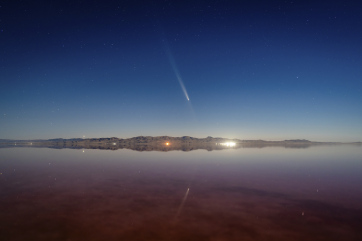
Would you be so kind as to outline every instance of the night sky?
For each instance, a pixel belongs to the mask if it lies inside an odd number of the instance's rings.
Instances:
[[[82,1],[78,0],[62,1],[15,1],[0,1],[0,138],[21,139],[91,137],[117,137],[124,138],[142,135],[159,135],[204,137],[208,136],[245,139],[283,140],[288,139],[306,139],[318,141],[362,141],[362,4],[358,1]]]

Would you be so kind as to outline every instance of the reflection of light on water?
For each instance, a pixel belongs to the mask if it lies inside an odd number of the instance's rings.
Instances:
[[[234,142],[228,142],[224,143],[220,143],[220,145],[221,145],[229,147],[233,147],[237,144]]]
[[[180,205],[177,213],[174,219],[174,221],[178,221],[177,220],[182,210],[186,200],[188,196],[189,192],[190,189],[188,188],[184,197],[182,200],[181,204]]]

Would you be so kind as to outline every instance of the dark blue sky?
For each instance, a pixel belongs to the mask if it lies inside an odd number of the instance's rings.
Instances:
[[[0,8],[0,138],[24,139],[69,137],[130,137],[140,135],[164,135],[179,136],[188,135],[198,137],[215,136],[245,139],[258,139],[277,140],[295,138],[325,141],[356,141],[362,139],[362,4],[357,1],[1,1]]]

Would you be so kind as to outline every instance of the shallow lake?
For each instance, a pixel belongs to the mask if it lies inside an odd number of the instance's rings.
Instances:
[[[124,149],[113,151],[109,150],[30,148],[0,148],[0,240],[362,240],[362,147],[351,145],[332,145],[302,148],[267,147],[263,148],[244,148],[208,151],[204,150],[157,152],[140,152]]]

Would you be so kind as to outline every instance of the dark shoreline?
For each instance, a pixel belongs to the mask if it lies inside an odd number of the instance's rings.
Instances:
[[[109,138],[90,138],[84,139],[80,138],[64,139],[60,138],[44,140],[0,140],[0,148],[9,147],[43,147],[59,149],[65,148],[80,149],[105,149],[109,150],[128,149],[139,151],[170,151],[174,150],[189,151],[202,149],[210,151],[215,150],[246,148],[282,147],[287,148],[307,148],[312,146],[329,145],[355,145],[362,146],[361,142],[346,143],[338,142],[313,142],[313,141],[297,139],[293,140],[275,141],[253,140],[245,140],[222,138],[215,138],[211,137],[203,138],[196,138],[188,136],[179,137],[161,136],[156,137],[146,136],[137,136],[139,137],[127,138],[125,139],[113,137]]]

